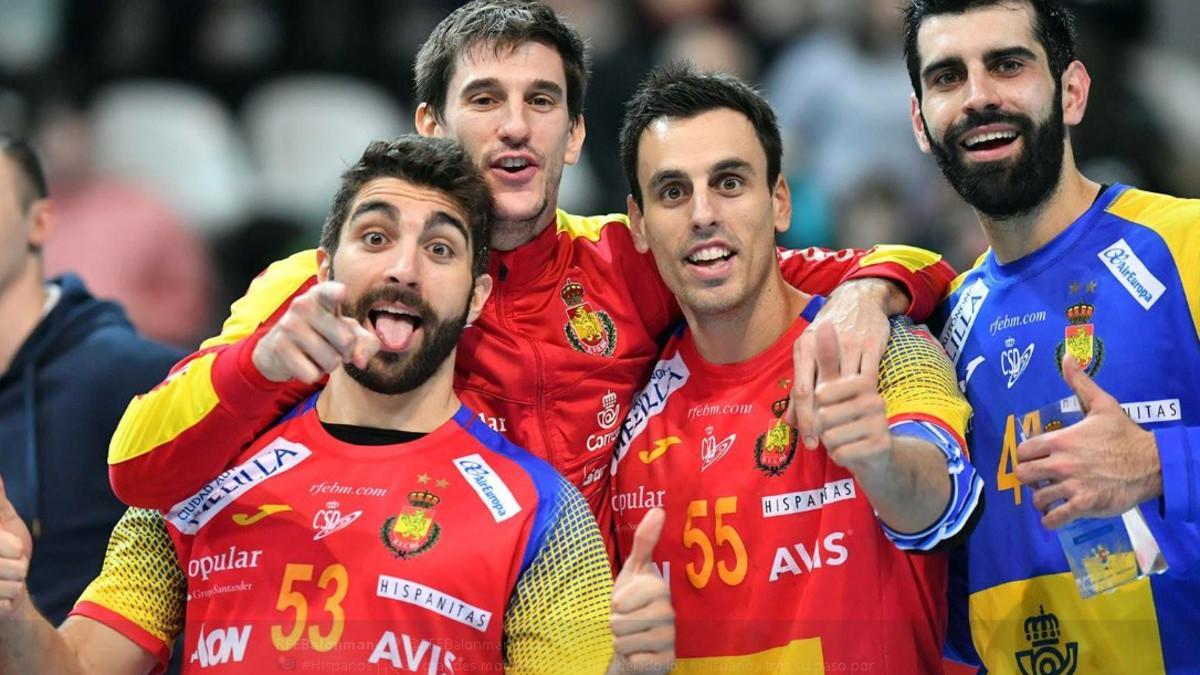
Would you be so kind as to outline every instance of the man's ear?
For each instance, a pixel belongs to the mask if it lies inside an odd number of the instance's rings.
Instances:
[[[645,222],[641,210],[631,194],[627,196],[627,211],[630,223],[631,233],[636,250],[641,253],[645,253],[649,250],[649,246],[645,231]]]
[[[789,185],[782,171],[777,179],[775,188],[772,193],[774,218],[775,218],[774,228],[778,234],[786,231],[790,228],[792,213],[792,204]]]
[[[475,279],[470,302],[467,319],[467,323],[470,324],[477,320],[487,300],[490,296],[494,285],[493,279],[489,273],[482,273]]]
[[[569,131],[569,137],[564,160],[565,164],[570,165],[576,164],[580,158],[583,144],[586,136],[586,128],[583,115],[579,114],[575,119]]]
[[[417,133],[422,136],[429,137],[440,137],[445,135],[444,130],[435,111],[428,102],[423,102],[418,105],[416,110],[414,123]]]
[[[1082,122],[1087,107],[1090,90],[1091,78],[1084,65],[1081,61],[1076,60],[1069,64],[1063,74],[1062,83],[1062,91],[1063,121],[1066,126],[1076,126]]]
[[[333,256],[328,253],[324,248],[318,248],[316,252],[318,264],[317,277],[318,282],[324,282],[330,280],[333,274],[332,265],[332,260]]]
[[[913,132],[918,146],[923,153],[930,154],[931,149],[925,126],[925,121],[921,112],[920,101],[915,93],[910,95],[910,115]]]
[[[55,207],[53,201],[49,199],[43,198],[34,201],[29,208],[30,229],[27,238],[28,248],[40,251],[52,236],[57,224]]]

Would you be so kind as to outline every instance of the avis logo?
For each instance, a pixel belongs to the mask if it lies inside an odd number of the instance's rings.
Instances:
[[[249,637],[252,629],[250,625],[243,626],[240,630],[235,627],[214,630],[206,634],[202,624],[197,645],[190,657],[190,663],[199,662],[201,668],[229,663],[239,663],[243,661]]]
[[[811,550],[802,543],[797,543],[790,547],[784,546],[777,548],[769,579],[773,583],[783,575],[787,574],[799,576],[806,572],[811,573],[822,566],[831,567],[844,565],[848,558],[848,550],[844,542],[846,534],[840,531],[836,531],[813,543]]]
[[[1010,337],[1005,340],[1005,349],[1001,354],[1002,373],[1008,377],[1007,388],[1011,389],[1025,371],[1031,360],[1036,344],[1031,343],[1025,347],[1023,351],[1016,348],[1014,339]]]

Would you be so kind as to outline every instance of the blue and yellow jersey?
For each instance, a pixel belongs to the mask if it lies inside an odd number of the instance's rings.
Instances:
[[[963,556],[952,565],[961,590],[950,602],[970,613],[970,638],[951,620],[950,651],[967,660],[979,658],[989,671],[999,673],[1191,673],[1200,671],[1200,654],[1191,645],[1200,612],[1200,426],[1200,201],[1177,199],[1116,185],[1106,189],[1080,218],[1038,251],[1014,262],[1001,265],[990,251],[954,283],[933,322],[975,413],[968,438],[972,459],[986,483],[986,508]],[[1029,490],[1015,479],[1022,415],[1073,394],[1061,376],[1061,362],[1068,354],[1080,360],[1099,386],[1114,396],[1133,420],[1154,433],[1162,462],[1164,494],[1140,507],[1168,562],[1170,571],[1088,600],[1081,600],[1055,532],[1044,529]]]
[[[185,673],[220,665],[237,672],[288,670],[352,670],[424,672],[602,673],[613,654],[608,619],[613,580],[600,532],[581,495],[546,464],[508,442],[464,406],[448,423],[418,440],[390,445],[355,445],[331,436],[307,405],[251,445],[233,467],[164,513],[133,508],[114,533],[104,570],[79,602],[74,613],[103,622],[166,662],[170,643],[185,629]]]

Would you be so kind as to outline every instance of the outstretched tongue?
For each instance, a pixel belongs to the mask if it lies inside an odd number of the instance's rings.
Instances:
[[[387,312],[381,312],[375,319],[374,324],[375,332],[381,341],[383,349],[390,351],[402,351],[408,348],[410,342],[415,329],[415,324],[411,318],[398,316]]]

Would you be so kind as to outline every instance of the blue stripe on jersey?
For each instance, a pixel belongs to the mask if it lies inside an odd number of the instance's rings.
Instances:
[[[951,493],[946,508],[940,517],[925,530],[915,533],[902,533],[892,529],[880,520],[881,528],[899,549],[929,551],[942,542],[958,534],[969,520],[982,494],[983,483],[972,465],[964,461],[962,450],[957,441],[949,434],[932,423],[914,420],[907,420],[891,425],[890,430],[893,435],[911,437],[931,443],[941,451],[945,458],[951,485]]]
[[[314,393],[299,403],[291,410],[282,416],[275,424],[280,424],[288,421],[303,414],[314,407],[319,396],[320,391]]]
[[[539,496],[536,512],[518,577],[526,571],[543,546],[557,519],[561,491],[573,488],[548,463],[534,456],[489,427],[470,409],[463,405],[454,415],[455,422],[488,449],[515,462],[524,469],[534,483]]]
[[[825,305],[827,301],[825,297],[817,295],[811,297],[809,301],[801,313],[801,317],[810,323],[815,319],[817,314]]]
[[[1195,495],[1191,487],[1198,484],[1197,477],[1197,454],[1200,450],[1200,429],[1179,426],[1159,429],[1154,432],[1162,464],[1164,515],[1167,519],[1185,522],[1200,522],[1200,504],[1196,503]]]

